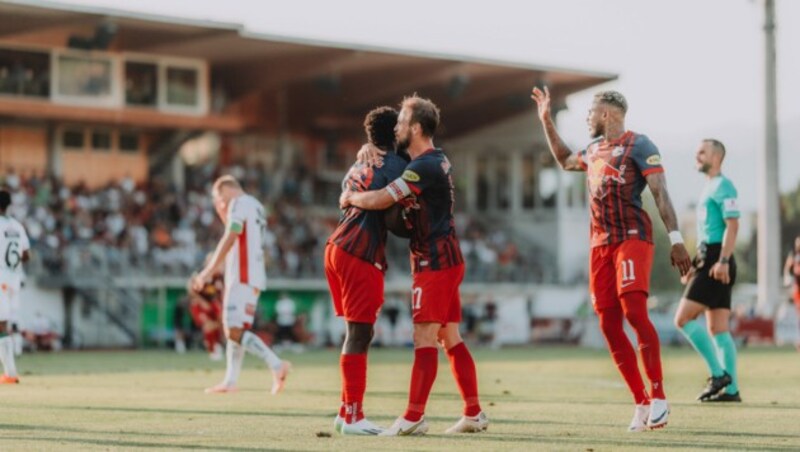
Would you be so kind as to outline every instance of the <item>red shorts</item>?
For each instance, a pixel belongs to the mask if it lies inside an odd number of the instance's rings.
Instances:
[[[384,301],[384,274],[377,267],[346,252],[332,244],[327,244],[325,251],[325,272],[332,297],[334,309],[337,316],[343,317],[349,322],[374,324]]]
[[[645,241],[631,239],[609,245],[599,246],[592,248],[590,260],[590,291],[593,305],[596,311],[610,307],[620,306],[619,298],[623,293],[641,291],[649,294],[649,284],[654,252],[654,245]]]
[[[447,323],[458,323],[461,319],[461,304],[459,288],[464,277],[465,269],[464,263],[444,270],[418,272],[413,274],[412,295],[412,317],[414,323],[439,323],[443,325]]]
[[[195,302],[190,304],[190,310],[191,316],[196,326],[200,328],[208,321],[215,321],[220,322],[222,311],[220,303],[210,302],[212,303],[201,303]]]

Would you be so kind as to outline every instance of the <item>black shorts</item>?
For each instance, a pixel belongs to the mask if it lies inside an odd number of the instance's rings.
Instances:
[[[693,263],[695,274],[687,284],[683,297],[702,304],[711,309],[730,309],[732,289],[736,279],[737,268],[735,258],[731,257],[729,264],[730,283],[726,285],[719,281],[712,278],[709,274],[712,267],[719,260],[722,244],[701,244]]]

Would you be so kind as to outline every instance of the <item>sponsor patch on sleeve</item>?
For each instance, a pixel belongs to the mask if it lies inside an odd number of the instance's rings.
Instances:
[[[416,173],[413,171],[409,170],[405,170],[403,174],[402,173],[402,178],[410,182],[419,182],[420,180],[420,176]]]
[[[738,212],[739,210],[738,203],[736,198],[728,198],[723,201],[724,209],[727,212]]]
[[[660,165],[661,163],[661,156],[657,154],[653,155],[652,155],[646,159],[646,163],[651,166]]]

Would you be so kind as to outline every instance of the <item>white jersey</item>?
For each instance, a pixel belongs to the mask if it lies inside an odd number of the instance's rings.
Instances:
[[[266,272],[264,260],[264,241],[266,225],[265,211],[263,205],[252,196],[244,194],[230,201],[227,214],[227,229],[238,232],[238,238],[225,258],[225,282],[226,286],[236,283],[245,284],[262,290],[266,290]]]
[[[18,291],[23,280],[24,276],[22,265],[22,254],[30,249],[30,244],[29,239],[23,227],[17,220],[7,216],[0,216],[0,278],[4,282],[10,283],[15,290]]]

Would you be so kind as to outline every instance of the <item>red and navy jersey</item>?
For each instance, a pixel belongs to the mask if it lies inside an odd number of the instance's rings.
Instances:
[[[456,233],[454,219],[455,193],[451,170],[451,164],[441,149],[430,149],[410,162],[400,178],[391,183],[387,189],[396,201],[400,202],[408,209],[412,227],[412,234],[410,240],[411,264],[413,273],[431,270],[444,270],[464,263]]]
[[[595,140],[584,150],[579,153],[581,166],[587,173],[587,184],[591,209],[591,247],[613,244],[629,239],[638,239],[652,243],[652,222],[642,206],[641,194],[647,184],[645,177],[651,173],[663,172],[659,151],[647,136],[628,131],[614,141]]]
[[[385,246],[387,235],[383,211],[370,211],[351,206],[343,211],[337,228],[329,238],[327,243],[332,243],[351,255],[375,265],[384,272],[387,267],[385,252]],[[393,152],[388,152],[384,157],[383,166],[379,168],[357,163],[351,166],[342,183],[342,189],[351,191],[362,192],[382,189],[401,175],[406,165],[406,161]]]

